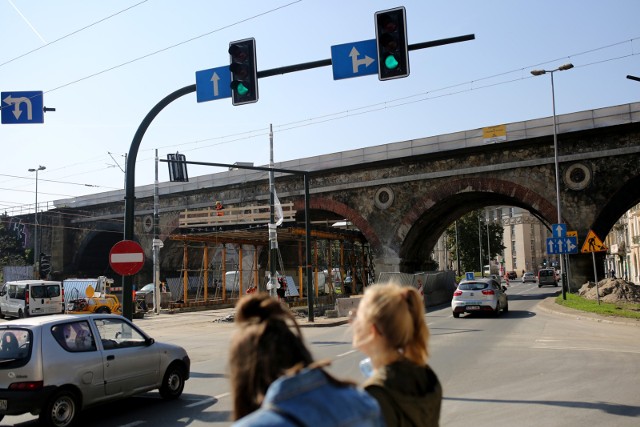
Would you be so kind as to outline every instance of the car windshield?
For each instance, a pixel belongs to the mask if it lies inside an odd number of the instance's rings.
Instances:
[[[458,288],[460,290],[480,290],[485,289],[489,286],[487,283],[477,282],[472,282],[470,283],[461,283]]]
[[[150,283],[141,288],[140,291],[145,292],[153,292],[155,287],[156,286],[152,283]]]
[[[553,271],[549,270],[541,270],[540,273],[541,276],[551,276],[555,273]]]

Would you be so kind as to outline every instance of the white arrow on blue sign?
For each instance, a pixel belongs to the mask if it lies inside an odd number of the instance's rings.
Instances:
[[[1,107],[1,122],[4,124],[19,124],[44,123],[43,91],[23,91],[21,92],[0,92],[0,99],[2,100]]]
[[[199,71],[196,72],[196,88],[197,102],[204,102],[231,97],[231,78],[229,66],[225,66]]]
[[[562,223],[558,223],[560,224],[554,224],[552,225],[552,229],[553,237],[558,238],[564,237],[566,236],[567,228],[566,224]]]
[[[348,43],[340,45],[331,46],[331,56],[333,72],[333,79],[336,80],[362,76],[366,75],[377,74],[377,66],[376,62],[378,58],[376,39]]]
[[[551,255],[556,254],[572,254],[578,252],[577,237],[569,236],[571,237],[559,237],[561,238],[554,237],[546,239],[546,244],[547,254]]]

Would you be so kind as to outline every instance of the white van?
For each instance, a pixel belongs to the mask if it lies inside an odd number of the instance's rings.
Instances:
[[[62,283],[58,281],[30,280],[22,280],[20,281],[13,281],[5,283],[0,290],[0,318],[11,317],[23,318],[24,317],[64,313],[64,295]]]

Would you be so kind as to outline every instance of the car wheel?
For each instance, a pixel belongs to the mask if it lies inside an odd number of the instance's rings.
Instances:
[[[0,319],[4,319],[5,317],[5,316],[0,309]],[[1,418],[0,420],[1,422]]]
[[[185,375],[184,368],[177,364],[171,364],[168,368],[165,374],[159,390],[161,397],[169,400],[178,398],[182,393],[185,383]]]
[[[23,318],[25,317],[24,312],[20,309],[18,312],[18,318]]]
[[[461,313],[455,312],[452,313],[454,318],[459,318],[460,314]]]
[[[109,308],[107,307],[99,307],[95,312],[95,313],[100,314],[110,314],[111,312]]]
[[[75,394],[67,390],[63,390],[54,394],[47,403],[44,409],[40,414],[39,419],[41,424],[50,427],[67,427],[72,425],[76,419],[79,409],[78,399]]]
[[[507,301],[503,309],[504,312],[507,313],[509,309],[508,306],[508,301]]]

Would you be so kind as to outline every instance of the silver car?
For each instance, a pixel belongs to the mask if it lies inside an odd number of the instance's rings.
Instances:
[[[501,286],[499,282],[491,278],[477,278],[472,280],[462,280],[453,295],[451,305],[453,317],[458,318],[461,313],[490,312],[498,316],[501,311],[508,312],[508,299],[505,293],[507,287]]]
[[[180,396],[190,373],[190,359],[182,347],[157,342],[124,317],[104,314],[85,314],[81,315],[56,315],[14,320],[0,324],[0,420],[6,415],[17,415],[27,413],[38,414],[42,425],[65,427],[72,424],[81,410],[95,404],[116,400],[158,388],[161,396],[166,399],[175,399]]]

